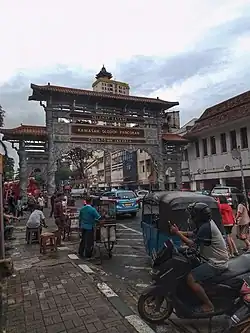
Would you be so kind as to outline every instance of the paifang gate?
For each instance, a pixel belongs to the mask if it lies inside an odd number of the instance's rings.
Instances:
[[[123,150],[134,151],[140,149],[147,151],[155,162],[159,186],[160,190],[164,188],[165,171],[164,164],[164,149],[162,141],[162,128],[168,116],[167,110],[172,107],[179,104],[178,102],[169,102],[158,99],[133,96],[129,95],[125,96],[86,90],[54,86],[49,84],[42,86],[31,84],[32,94],[28,99],[34,101],[39,101],[46,114],[46,128],[48,144],[48,173],[47,175],[48,191],[50,195],[55,189],[55,181],[56,161],[64,154],[76,147],[81,147],[82,149],[94,151],[101,150],[111,152],[115,150]]]
[[[49,195],[55,190],[55,181],[56,161],[65,153],[76,147],[81,147],[82,149],[94,151],[101,150],[111,152],[115,150],[121,150],[134,151],[140,149],[147,151],[155,162],[157,173],[158,184],[160,189],[164,188],[165,171],[164,166],[164,149],[162,141],[162,129],[168,116],[167,110],[172,107],[179,104],[178,102],[169,102],[158,99],[125,95],[119,95],[79,89],[55,86],[48,84],[43,86],[31,84],[32,94],[28,99],[32,101],[39,101],[46,114],[46,128],[48,144],[48,173],[47,177],[48,189]]]

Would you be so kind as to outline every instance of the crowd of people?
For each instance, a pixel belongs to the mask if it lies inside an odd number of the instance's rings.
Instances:
[[[247,203],[244,198],[241,198],[238,205],[237,210],[235,215],[232,208],[228,203],[227,198],[222,195],[219,199],[219,208],[222,218],[222,222],[225,229],[227,245],[229,254],[231,258],[239,255],[239,252],[232,236],[233,227],[236,226],[236,234],[237,238],[245,243],[245,248],[244,246],[243,251],[250,251],[250,240],[249,235],[250,219],[249,208]]]

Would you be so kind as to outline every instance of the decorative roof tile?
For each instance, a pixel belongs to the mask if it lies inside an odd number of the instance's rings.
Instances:
[[[158,98],[141,97],[137,96],[125,95],[113,94],[107,93],[88,90],[59,86],[55,86],[50,84],[44,85],[39,85],[31,84],[31,88],[33,91],[33,95],[29,97],[29,100],[40,100],[38,97],[40,91],[41,92],[55,92],[64,94],[68,94],[80,96],[87,96],[92,97],[106,98],[116,100],[136,102],[143,103],[147,103],[158,104],[164,106],[171,107],[179,105],[179,102],[171,102],[162,100]],[[38,93],[38,94],[34,94],[34,92]]]
[[[0,130],[2,134],[7,135],[12,135],[16,136],[19,135],[38,136],[43,137],[47,135],[46,127],[45,126],[27,125],[23,125],[21,124],[20,126],[15,128],[9,129],[3,128]]]
[[[180,142],[184,142],[182,143],[189,141],[181,136],[181,135],[173,133],[165,133],[164,135],[163,133],[162,139],[165,141]]]
[[[250,117],[250,91],[248,91],[216,105],[206,109],[199,119],[195,123],[191,130],[184,137],[192,137],[201,133],[207,130],[212,127],[217,128],[233,122],[239,119],[242,119]]]

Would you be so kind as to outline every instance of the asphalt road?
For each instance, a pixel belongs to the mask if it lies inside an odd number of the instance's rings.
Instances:
[[[117,242],[114,247],[112,259],[107,258],[105,249],[102,249],[103,256],[103,260],[100,268],[107,274],[111,274],[115,277],[118,277],[124,281],[128,282],[131,288],[137,292],[144,287],[149,284],[151,279],[149,273],[151,265],[151,261],[145,251],[141,227],[141,212],[139,212],[137,216],[133,218],[129,215],[119,217],[117,221]],[[77,207],[81,207],[81,201],[77,202]]]
[[[101,280],[108,283],[116,293],[118,293],[129,306],[135,310],[136,310],[138,297],[143,289],[150,284],[151,278],[149,274],[151,267],[151,260],[146,253],[144,245],[141,227],[141,212],[134,218],[130,217],[129,215],[121,217],[117,220],[117,242],[114,247],[113,252],[113,257],[109,259],[104,248],[102,248],[103,258],[102,262],[90,262],[91,268],[99,273],[98,275]],[[155,331],[160,333],[179,332],[184,332],[183,328],[175,331],[173,326],[164,325],[159,327],[154,327]],[[179,325],[184,325],[184,327],[189,328],[190,332],[198,332],[190,327],[190,321],[186,322],[182,320],[174,321]],[[207,321],[203,322],[199,321],[199,329],[202,325],[201,333],[206,332],[207,328]],[[214,321],[214,326],[221,329],[221,319],[219,318]],[[76,203],[78,207],[82,206],[80,201]]]

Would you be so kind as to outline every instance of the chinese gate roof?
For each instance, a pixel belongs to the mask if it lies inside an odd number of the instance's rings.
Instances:
[[[0,131],[4,136],[4,140],[12,140],[20,138],[38,138],[45,139],[47,136],[46,126],[26,125],[22,125],[22,124],[18,127],[10,129],[2,128]]]
[[[231,98],[218,104],[206,109],[199,119],[195,123],[195,125],[191,129],[184,137],[193,137],[197,136],[210,128],[214,128],[223,126],[229,123],[231,123],[237,120],[246,118],[250,116],[250,91],[246,92]]]
[[[57,86],[49,84],[45,85],[39,85],[31,84],[31,88],[33,92],[31,96],[29,96],[29,100],[39,101],[43,101],[48,100],[52,93],[55,97],[55,99],[63,94],[68,96],[69,100],[73,101],[74,100],[85,102],[91,104],[97,103],[101,101],[103,105],[110,106],[117,106],[128,107],[132,105],[136,108],[136,106],[141,108],[146,107],[153,109],[168,109],[174,106],[179,105],[179,102],[171,102],[162,100],[158,98],[140,97],[139,96],[123,95],[109,93],[99,92],[89,90],[79,89],[67,87]],[[56,99],[60,101],[60,98]]]

